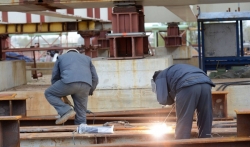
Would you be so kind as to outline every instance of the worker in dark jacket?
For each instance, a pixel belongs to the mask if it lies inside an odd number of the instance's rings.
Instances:
[[[57,111],[60,116],[61,117],[56,120],[56,124],[62,124],[68,120],[68,118],[75,116],[75,124],[78,125],[82,123],[86,123],[86,114],[87,108],[88,96],[93,94],[94,89],[95,90],[98,83],[98,78],[95,67],[92,63],[91,58],[80,53],[74,49],[70,49],[66,54],[60,55],[55,63],[53,70],[51,82],[52,84],[45,92],[45,96],[48,101]],[[74,102],[74,111],[70,105],[64,103],[61,98],[70,94]]]
[[[199,131],[198,138],[207,138],[211,137],[211,130],[213,117],[212,112],[211,87],[215,86],[207,75],[200,69],[190,65],[184,64],[176,64],[162,71],[156,71],[153,76],[152,87],[153,85],[153,90],[157,95],[157,99],[160,104],[165,105],[171,105],[175,102],[176,107],[176,111],[177,121],[175,132],[175,139],[189,139],[190,137],[192,126],[193,118],[195,110],[197,111],[197,123]]]

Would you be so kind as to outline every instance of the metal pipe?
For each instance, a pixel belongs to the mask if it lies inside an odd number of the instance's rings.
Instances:
[[[165,31],[166,33],[168,26],[169,25],[165,25],[163,26],[145,26],[145,30],[146,32],[150,32],[154,30],[161,31]],[[181,30],[186,30],[190,27],[187,25],[178,25],[180,31]]]
[[[172,110],[168,108],[161,108],[159,109],[148,109],[136,110],[132,110],[118,111],[102,112],[96,112],[95,115],[96,117],[105,116],[105,117],[112,116],[112,117],[117,116],[125,116],[125,115],[127,116],[138,115],[136,116],[141,115],[152,115],[163,114],[167,114]],[[173,110],[172,113],[175,113],[175,110]],[[87,113],[87,116],[91,116],[93,115],[88,115]]]
[[[240,53],[239,44],[239,24],[237,19],[236,24],[236,37],[237,49],[236,47],[237,51],[237,57],[240,57]]]
[[[201,32],[202,42],[201,41],[202,48],[202,68],[205,73],[207,73],[207,70],[205,66],[205,43],[204,39],[205,41],[204,29],[205,31],[204,26],[204,22],[201,22]]]
[[[201,46],[200,39],[200,30],[201,32],[200,27],[200,23],[201,22],[197,21],[198,25],[198,45],[199,59],[199,68],[202,69],[201,63],[202,65],[201,58],[201,49],[200,44]]]
[[[34,68],[38,67],[36,65],[36,60],[35,51],[33,51],[34,63]],[[38,79],[37,72],[37,70],[34,70],[33,78],[36,79]]]
[[[135,47],[135,40],[134,39],[136,38],[132,37],[131,36],[132,46],[132,57],[135,57],[136,56]]]
[[[241,49],[241,57],[244,57],[244,52],[243,39],[243,24],[241,19],[240,22],[240,37],[241,43],[240,41]]]
[[[133,33],[115,33],[107,34],[107,37],[113,37],[116,36],[114,37],[128,36],[144,36],[147,34],[144,32],[135,32]]]
[[[116,59],[117,55],[117,51],[116,38],[113,39],[113,44],[114,50],[113,48],[114,52],[114,56]]]

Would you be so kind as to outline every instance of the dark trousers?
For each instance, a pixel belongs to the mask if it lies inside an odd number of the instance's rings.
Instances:
[[[86,114],[88,99],[89,92],[91,88],[92,87],[88,84],[83,82],[78,82],[66,84],[64,83],[60,80],[59,80],[56,82],[48,88],[45,92],[45,96],[48,101],[56,110],[60,116],[61,116],[68,112],[71,108],[69,105],[64,103],[61,99],[64,96],[71,95],[72,98],[74,102],[74,109],[76,113],[75,120],[75,125],[78,125],[82,123],[86,123]]]
[[[175,133],[175,138],[178,139],[188,139],[190,138],[193,120],[193,118],[195,110],[196,110],[197,114],[197,124],[199,132],[198,134],[198,138],[207,138],[211,137],[211,131],[213,116],[212,104],[211,91],[211,86],[208,84],[196,84],[196,85],[185,87],[178,91],[176,95],[176,109],[177,121]]]

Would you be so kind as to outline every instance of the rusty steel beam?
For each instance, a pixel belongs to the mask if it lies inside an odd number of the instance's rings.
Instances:
[[[0,116],[0,147],[20,147],[20,138],[19,127],[19,123],[18,119],[22,118],[20,117],[22,116]]]
[[[95,30],[96,28],[96,24],[101,24],[101,23],[93,21],[78,21],[76,22],[52,22],[34,23],[28,23],[18,24],[12,23],[4,24],[0,24],[0,34],[4,35],[5,34],[23,34],[42,33],[49,33],[54,32],[52,33],[59,32],[72,32],[90,30]]]
[[[153,144],[157,141],[161,142],[161,141],[165,142],[174,141],[174,143],[176,143],[174,139],[174,130],[170,131],[169,132],[162,135],[161,137],[157,138],[148,130],[132,130],[120,131],[116,131],[112,134],[91,133],[81,134],[75,133],[73,136],[72,131],[68,130],[67,132],[53,132],[27,133],[29,132],[24,133],[20,133],[20,137],[22,145],[23,146],[27,146],[32,143],[36,142],[38,146],[49,146],[47,145],[54,146],[68,146],[68,147],[72,145],[77,146],[77,145],[86,146],[91,146],[95,144],[100,144],[100,146],[111,145],[117,146],[118,144],[125,145],[123,144],[130,146],[130,145],[135,143],[136,144],[140,142],[142,143],[151,141]],[[216,139],[221,140],[222,140],[227,137],[231,137],[232,141],[233,140],[236,133],[236,129],[230,129],[231,133],[228,131],[223,131],[226,129],[222,129],[219,131],[214,130],[211,132],[219,133],[223,135],[223,137],[219,137],[217,136],[211,140]],[[197,138],[197,129],[192,129],[190,138]],[[199,139],[192,139],[195,140],[190,142],[200,142],[204,143],[208,142],[209,144],[209,141],[199,141]],[[149,143],[150,147],[151,146],[153,145]],[[43,140],[42,142],[39,140]],[[218,143],[218,141],[214,142]]]
[[[147,117],[148,116],[130,117],[97,117],[93,115],[89,115],[88,117],[87,115],[87,124],[103,124],[107,122],[116,121],[127,121],[130,123],[150,123],[158,121],[158,122],[161,121],[165,120],[166,116],[152,117],[153,116]],[[28,117],[24,117],[20,119],[20,125],[23,126],[51,126],[55,125],[56,116],[30,116]],[[74,123],[74,118],[70,118],[66,123],[65,121],[65,125],[73,125]],[[167,121],[170,122],[174,122],[176,121],[176,117],[168,117]],[[229,118],[219,119],[214,118],[214,120],[220,121],[233,120],[233,118]]]
[[[135,116],[142,115],[149,115],[164,114],[168,114],[171,110],[171,108],[158,108],[156,109],[149,109],[133,110],[129,110],[119,111],[97,112],[95,114],[96,118],[97,116],[100,117],[106,117],[113,116],[111,117],[120,116],[130,116],[137,115]],[[89,116],[93,116],[90,114],[86,115]],[[174,113],[175,113],[175,110],[171,111]]]
[[[168,146],[175,147],[192,147],[196,146],[203,147],[216,147],[214,146],[223,147],[249,147],[250,145],[250,139],[249,137],[241,138],[233,138],[229,137],[231,138],[216,138],[196,139],[190,139],[176,140],[158,141],[154,141],[136,142],[118,143],[93,145],[87,145],[84,147],[151,147],[155,146],[160,147],[170,147]],[[66,147],[70,147],[72,146],[68,146]],[[76,146],[75,146],[73,147],[78,147]]]
[[[134,121],[141,120],[153,120],[151,121],[159,120],[163,120],[166,118],[164,117],[159,116],[161,117],[95,117],[94,115],[90,116],[92,115],[88,116],[87,115],[87,120],[102,120],[111,121],[122,120],[120,121],[124,120],[131,121],[136,120]],[[22,119],[20,120],[43,120],[45,121],[50,120],[54,120],[57,118],[54,116],[31,116],[27,117],[20,118]],[[174,117],[170,117],[166,120],[170,120],[169,121],[171,120],[174,121],[177,119]],[[70,118],[70,120],[72,120],[75,118]]]
[[[237,115],[237,137],[249,137],[250,135],[250,110],[235,110],[235,111]]]
[[[66,125],[62,126],[30,126],[20,127],[20,132],[23,133],[36,133],[55,132],[73,132],[76,128],[79,125]],[[212,133],[215,134],[219,134],[222,136],[232,134],[232,136],[235,136],[236,132],[236,121],[228,121],[226,122],[213,122]],[[154,123],[132,123],[123,125],[118,123],[112,123],[111,121],[110,125],[114,125],[114,131],[129,130],[149,130],[150,128]],[[174,130],[176,126],[176,123],[174,122],[166,122],[166,125],[172,127]],[[192,132],[197,132],[197,128],[198,129],[195,122],[193,122],[192,128]],[[88,124],[91,126],[99,126],[101,125],[96,125]],[[215,136],[218,137],[218,136],[219,135]]]
[[[71,49],[78,49],[78,47],[50,47],[48,48],[22,48],[12,49],[8,49],[2,50],[3,53],[8,52],[20,52],[35,51],[40,51],[55,50],[62,50],[66,49],[64,50]]]

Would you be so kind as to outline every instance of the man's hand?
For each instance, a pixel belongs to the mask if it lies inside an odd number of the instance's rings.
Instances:
[[[93,90],[90,90],[89,93],[90,96],[94,95],[93,94]]]

